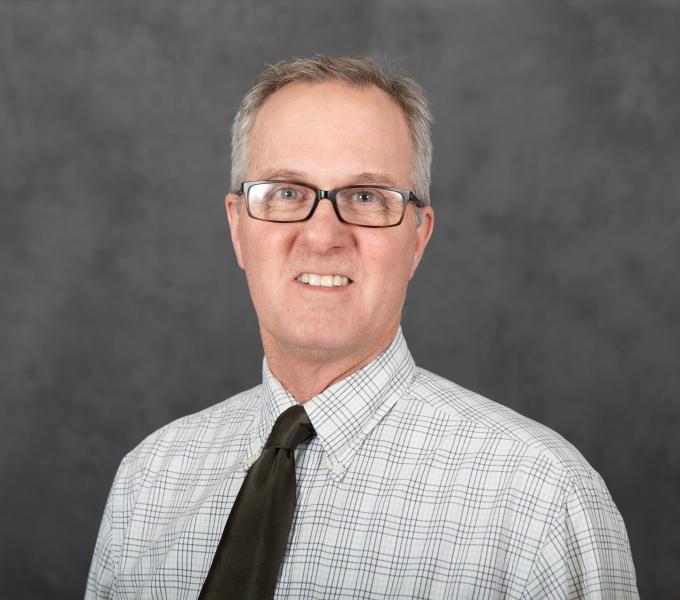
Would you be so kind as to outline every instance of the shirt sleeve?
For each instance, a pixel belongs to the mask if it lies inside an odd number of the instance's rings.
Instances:
[[[131,507],[133,486],[128,473],[126,457],[121,463],[115,477],[106,503],[97,538],[86,586],[85,600],[111,600],[114,596],[114,588],[117,570],[120,562],[123,536],[129,511],[124,509]]]
[[[639,599],[630,547],[624,523],[604,483],[597,473],[592,473],[590,477],[586,476],[573,483],[566,495],[562,508],[551,524],[544,542],[535,560],[522,600],[556,599],[573,600],[635,600]]]

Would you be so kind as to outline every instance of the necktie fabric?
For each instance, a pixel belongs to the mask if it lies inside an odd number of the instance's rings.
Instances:
[[[294,451],[299,444],[313,436],[315,432],[302,405],[295,405],[282,413],[277,420],[260,456],[250,468],[233,506],[198,600],[264,600],[272,597],[280,565],[286,548],[296,502],[296,485]]]

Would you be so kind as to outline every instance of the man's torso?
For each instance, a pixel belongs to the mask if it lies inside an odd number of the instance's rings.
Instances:
[[[602,481],[575,449],[555,433],[503,407],[413,365],[408,354],[390,380],[376,390],[382,399],[373,405],[354,400],[352,389],[371,395],[370,382],[354,381],[354,388],[339,388],[346,397],[305,405],[319,435],[297,449],[297,507],[286,554],[281,569],[274,598],[509,598],[550,597],[550,587],[563,576],[571,587],[583,587],[583,597],[595,597],[603,583],[594,579],[603,560],[632,573],[625,529]],[[109,578],[116,598],[197,598],[232,505],[271,419],[293,401],[277,390],[272,394],[265,384],[207,410],[172,423],[144,441],[121,465],[108,505],[108,546],[117,556],[94,561],[89,588],[94,598],[97,563],[101,579]],[[635,597],[633,573],[621,585],[621,598]],[[593,535],[593,529],[613,528],[620,534]],[[578,560],[559,555],[579,552]],[[269,418],[261,412],[261,403],[266,402]]]

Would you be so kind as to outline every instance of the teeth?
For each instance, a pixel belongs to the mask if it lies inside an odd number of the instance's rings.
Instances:
[[[320,275],[309,273],[302,273],[297,278],[298,281],[312,286],[331,287],[342,287],[348,285],[349,281],[347,277],[340,275]]]

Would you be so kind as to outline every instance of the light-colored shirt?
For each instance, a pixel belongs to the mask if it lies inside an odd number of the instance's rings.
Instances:
[[[415,365],[400,330],[388,349],[363,368],[303,404],[318,435],[296,449],[297,505],[274,599],[411,599],[420,598],[495,599],[575,598],[624,600],[638,597],[632,560],[624,524],[600,476],[570,444],[551,430]],[[178,420],[155,432],[124,458],[117,472],[102,520],[87,585],[86,599],[197,599],[233,503],[250,465],[256,460],[278,415],[296,402],[270,372],[264,360],[262,384],[199,413]]]

